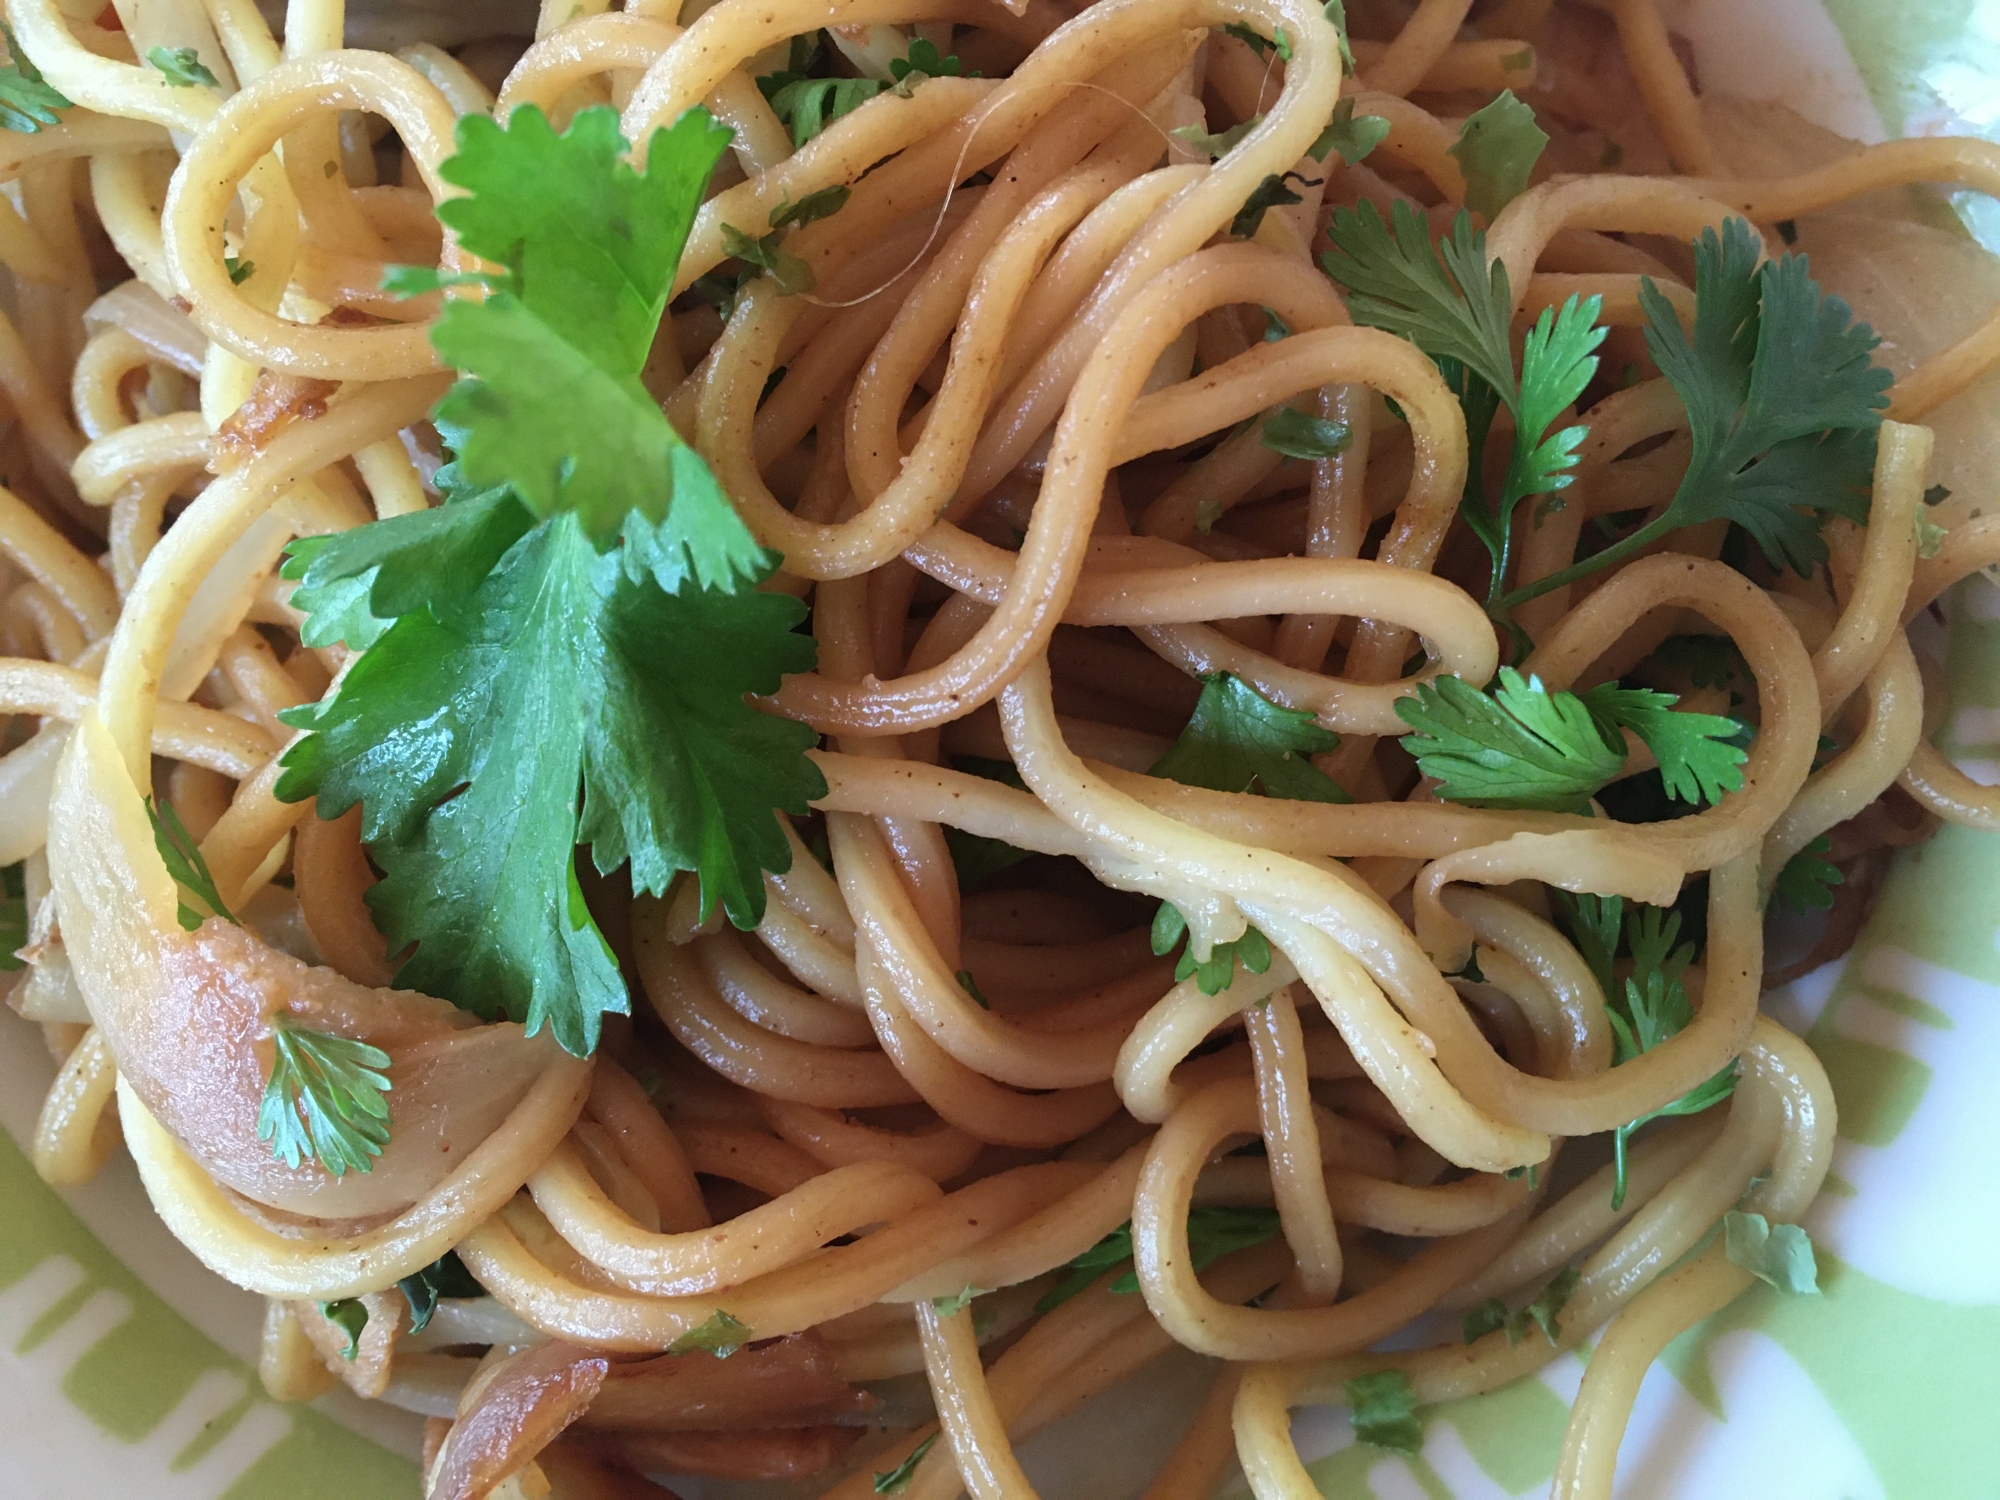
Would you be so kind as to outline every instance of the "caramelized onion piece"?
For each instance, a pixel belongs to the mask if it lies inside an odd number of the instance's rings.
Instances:
[[[617,1443],[626,1460],[642,1471],[747,1480],[812,1478],[837,1460],[861,1436],[859,1427],[815,1426],[798,1428],[637,1434],[625,1434]]]
[[[586,1409],[604,1382],[609,1365],[604,1356],[557,1340],[530,1347],[495,1363],[474,1379],[461,1397],[457,1417],[443,1443],[427,1485],[426,1500],[481,1500],[492,1488],[530,1462]]]
[[[726,1360],[707,1353],[672,1355],[616,1366],[583,1421],[585,1428],[626,1431],[679,1432],[815,1426],[860,1416],[878,1404],[876,1397],[840,1379],[831,1345],[817,1332],[808,1331],[735,1353]]]

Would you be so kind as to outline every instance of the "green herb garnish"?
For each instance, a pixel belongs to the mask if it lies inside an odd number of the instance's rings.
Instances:
[[[392,1063],[387,1053],[364,1042],[274,1022],[274,1060],[257,1118],[257,1136],[271,1144],[274,1155],[295,1170],[308,1158],[316,1158],[336,1178],[351,1170],[367,1173],[390,1139],[391,1121],[386,1095],[393,1085],[383,1071]]]

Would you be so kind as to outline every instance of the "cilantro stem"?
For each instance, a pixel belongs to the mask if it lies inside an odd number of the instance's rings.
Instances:
[[[1498,609],[1510,613],[1520,605],[1624,559],[1675,528],[1676,523],[1670,510],[1606,548],[1561,570],[1518,588],[1500,598],[1497,602]]]

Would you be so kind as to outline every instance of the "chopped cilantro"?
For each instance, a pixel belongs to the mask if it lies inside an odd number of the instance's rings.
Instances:
[[[1844,877],[1838,867],[1823,858],[1831,849],[1830,837],[1822,833],[1788,860],[1778,873],[1773,888],[1774,897],[1787,907],[1798,912],[1832,907],[1835,898],[1832,887],[1841,883]]]
[[[756,1337],[750,1327],[724,1310],[718,1309],[703,1324],[681,1335],[668,1346],[668,1354],[680,1355],[696,1352],[709,1352],[720,1358],[727,1358]]]
[[[931,1299],[933,1307],[941,1317],[951,1317],[964,1310],[971,1304],[974,1299],[987,1294],[988,1289],[968,1285],[955,1294]]]
[[[1201,993],[1214,996],[1233,985],[1235,964],[1240,960],[1246,970],[1254,974],[1268,971],[1272,956],[1268,940],[1255,927],[1248,927],[1239,939],[1213,944],[1207,960],[1197,960],[1191,940],[1176,964],[1174,975],[1176,983],[1195,976]],[[1188,931],[1184,915],[1172,903],[1161,902],[1150,931],[1151,950],[1160,957],[1174,951]]]
[[[340,1356],[345,1360],[352,1362],[358,1355],[360,1340],[368,1321],[368,1313],[365,1305],[358,1297],[320,1303],[321,1314],[347,1334],[348,1344]]]
[[[171,87],[219,86],[219,80],[200,60],[196,49],[189,47],[170,49],[155,45],[146,53],[147,61],[162,74],[166,83]]]
[[[803,227],[819,220],[830,217],[844,207],[852,192],[846,185],[834,185],[811,193],[794,204],[787,195],[776,209],[772,210],[767,219],[771,228]]]
[[[991,1005],[980,989],[970,969],[961,969],[955,973],[956,980],[969,997],[983,1009],[990,1009]]]
[[[1558,1344],[1558,1315],[1580,1281],[1580,1273],[1575,1267],[1565,1267],[1523,1308],[1510,1312],[1502,1298],[1491,1298],[1468,1311],[1462,1323],[1463,1340],[1468,1346],[1492,1331],[1505,1329],[1509,1345],[1518,1344],[1531,1327],[1539,1330],[1551,1346]]]
[[[755,239],[732,224],[721,225],[723,245],[726,253],[771,276],[781,296],[794,296],[812,291],[816,285],[814,274],[806,261],[781,249],[783,235],[777,231]]]
[[[1789,1295],[1819,1295],[1815,1250],[1807,1233],[1795,1223],[1771,1224],[1764,1215],[1733,1210],[1724,1216],[1725,1253],[1728,1260]]]
[[[1550,138],[1536,123],[1534,111],[1510,90],[1503,90],[1492,102],[1465,120],[1448,153],[1458,160],[1466,180],[1465,206],[1491,220],[1527,187],[1529,178]]]
[[[1253,238],[1258,231],[1265,212],[1271,208],[1302,203],[1302,197],[1285,186],[1285,178],[1296,174],[1268,174],[1250,193],[1230,224],[1229,233],[1238,238]]]
[[[1264,421],[1260,441],[1262,445],[1288,457],[1309,461],[1333,457],[1345,451],[1352,437],[1346,424],[1317,417],[1290,407],[1281,407]]]
[[[1331,152],[1337,151],[1346,165],[1355,165],[1369,155],[1391,132],[1390,122],[1382,117],[1367,115],[1355,116],[1353,98],[1344,96],[1337,104],[1329,124],[1307,151],[1316,161],[1325,162]]]
[[[274,1059],[257,1120],[257,1137],[270,1142],[274,1155],[294,1169],[313,1156],[336,1178],[351,1170],[368,1172],[390,1138],[391,1118],[385,1095],[392,1087],[384,1071],[392,1061],[384,1051],[360,1041],[276,1022],[273,1037]]]
[[[467,1299],[485,1297],[487,1293],[454,1252],[447,1251],[439,1260],[400,1280],[398,1284],[409,1306],[411,1318],[408,1332],[413,1335],[422,1332],[432,1320],[440,1297]]]
[[[1263,120],[1263,115],[1256,115],[1217,134],[1209,134],[1197,125],[1178,127],[1168,133],[1185,142],[1194,149],[1214,158],[1223,157],[1253,131]]]
[[[230,256],[224,256],[224,262],[226,271],[233,285],[241,285],[255,273],[255,262]]]
[[[1198,1274],[1224,1255],[1268,1241],[1281,1231],[1276,1209],[1256,1207],[1196,1207],[1189,1211],[1187,1227],[1191,1268]],[[1037,1302],[1035,1312],[1044,1314],[1084,1291],[1109,1269],[1132,1259],[1134,1252],[1130,1222],[1125,1223],[1066,1264],[1070,1274]],[[1136,1272],[1127,1272],[1112,1283],[1109,1290],[1117,1294],[1134,1294],[1140,1289]]]
[[[1423,1426],[1417,1414],[1416,1396],[1407,1375],[1398,1370],[1385,1370],[1346,1380],[1344,1390],[1356,1438],[1361,1442],[1411,1455],[1420,1452],[1423,1445]]]

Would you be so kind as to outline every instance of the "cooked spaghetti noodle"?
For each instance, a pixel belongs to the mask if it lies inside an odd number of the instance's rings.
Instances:
[[[21,862],[32,937],[14,999],[59,1059],[33,1152],[49,1182],[85,1181],[123,1141],[168,1227],[215,1272],[270,1299],[261,1372],[274,1397],[309,1398],[331,1379],[430,1417],[429,1496],[639,1494],[640,1474],[813,1479],[828,1496],[1030,1497],[1013,1445],[1179,1345],[1211,1360],[1213,1388],[1146,1496],[1205,1496],[1234,1456],[1261,1500],[1316,1494],[1289,1437],[1289,1409],[1390,1386],[1419,1406],[1495,1389],[1594,1339],[1554,1493],[1603,1498],[1641,1375],[1666,1342],[1751,1283],[1715,1230],[1728,1215],[1793,1226],[1827,1173],[1833,1096],[1809,1048],[1759,1014],[1766,902],[1801,856],[1843,874],[1812,963],[1850,941],[1888,852],[1944,821],[2000,827],[2000,801],[1931,748],[1937,705],[1909,630],[1955,582],[2000,561],[1990,467],[1964,455],[1971,389],[2000,359],[2000,309],[1900,331],[1864,510],[1826,520],[1822,561],[1787,573],[1713,517],[1577,570],[1667,513],[1703,439],[1641,329],[1701,315],[1690,242],[1804,249],[1863,318],[1891,315],[1836,275],[1844,245],[1894,243],[1913,282],[1960,251],[1931,185],[2000,194],[2000,149],[1954,138],[1851,147],[1785,113],[1701,98],[1652,2],[1274,0],[844,0],[816,65],[823,3],[546,0],[535,37],[348,49],[341,0],[290,0],[280,41],[245,0],[7,1],[20,56],[68,106],[43,128],[2,135],[0,569],[0,860]],[[439,491],[437,302],[382,290],[393,265],[485,274],[438,219],[462,116],[573,118],[610,104],[637,163],[696,105],[733,133],[689,236],[642,382],[779,565],[763,587],[806,601],[818,656],[762,706],[811,726],[825,795],[791,818],[754,927],[727,925],[692,875],[657,897],[593,878],[580,891],[642,1003],[588,1058],[392,983],[400,961],[371,915],[365,821],[278,795],[296,710],[345,691],[364,655],[312,634],[278,565],[288,542],[425,512]],[[1501,522],[1491,606],[1470,497],[1497,483],[1467,371],[1382,326],[1320,263],[1363,207],[1444,237],[1469,199],[1520,330],[1592,296],[1605,325],[1603,373],[1556,405],[1584,425],[1567,479]],[[1668,688],[1753,732],[1737,781],[1691,817],[1631,812],[1656,752],[1621,740],[1603,796],[1568,807],[1461,806],[1397,739],[1444,678],[1482,689],[1504,664],[1545,697],[1621,680]],[[274,1156],[259,1110],[284,1027],[301,1021],[382,1054],[391,1124],[361,1171]],[[1349,795],[1289,798],[1148,773],[1220,683],[1318,732],[1309,766]],[[1507,89],[1530,101],[1550,143],[1526,188],[1497,203],[1460,127]],[[1581,950],[1579,911],[1678,908],[1703,949],[1660,972]],[[1404,1353],[1369,1352],[1416,1321],[1561,1283],[1542,1336],[1492,1323]],[[870,86],[814,134],[764,86],[789,69]],[[184,929],[150,804],[187,829],[215,900]],[[837,209],[783,236],[794,273],[737,276],[757,227],[836,189]],[[1625,1036],[1650,980],[1686,985],[1692,1017],[1640,1047]],[[1189,935],[1180,973],[1145,931],[1162,902]],[[1688,642],[1733,655],[1733,692],[1684,666]],[[1374,122],[1372,149],[1329,154],[1328,120]],[[1280,408],[1321,436],[1303,453],[1269,439]],[[1196,1245],[1223,1209],[1263,1232]],[[478,1287],[424,1282],[452,1251]],[[1095,1272],[1131,1257],[1137,1295]]]

